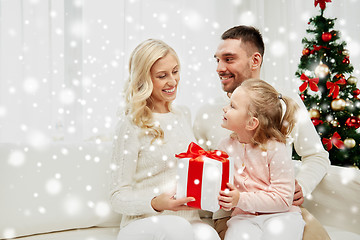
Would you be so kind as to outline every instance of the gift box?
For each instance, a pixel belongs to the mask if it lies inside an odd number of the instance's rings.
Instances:
[[[195,201],[187,203],[187,205],[193,207],[209,211],[214,212],[220,209],[218,202],[218,198],[220,190],[225,190],[227,182],[233,183],[233,163],[229,157],[225,152],[218,150],[210,151],[206,151],[196,144],[192,142],[189,145],[187,152],[174,155],[178,158],[177,171],[177,186],[176,197],[177,199],[185,197],[194,197]]]

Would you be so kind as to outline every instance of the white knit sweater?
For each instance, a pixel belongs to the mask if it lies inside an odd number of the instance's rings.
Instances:
[[[199,219],[198,211],[194,210],[188,211],[179,211],[175,212],[171,211],[156,212],[151,206],[151,200],[162,193],[167,192],[175,194],[176,188],[176,171],[177,161],[175,157],[176,153],[186,152],[189,143],[195,140],[191,126],[191,118],[188,109],[184,107],[173,107],[172,112],[163,114],[157,113],[153,113],[154,121],[159,123],[164,132],[164,140],[151,143],[152,138],[149,136],[140,136],[141,129],[131,122],[129,117],[125,116],[121,118],[116,131],[113,149],[112,166],[111,203],[113,210],[123,215],[120,227],[122,228],[132,221],[143,218],[162,214],[167,215],[176,215],[181,216],[190,221]]]

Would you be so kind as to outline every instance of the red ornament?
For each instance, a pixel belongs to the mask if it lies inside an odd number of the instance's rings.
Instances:
[[[358,98],[359,93],[360,95],[360,90],[358,89],[357,89],[353,91],[353,94],[354,98]]]
[[[300,97],[302,100],[303,102],[305,98],[305,95],[303,94],[301,94]]]
[[[316,126],[320,124],[323,124],[323,121],[318,119],[312,119],[312,122],[314,126]]]
[[[322,39],[323,41],[328,42],[332,39],[332,34],[330,32],[326,32],[322,34]]]
[[[347,125],[349,127],[354,127],[356,129],[360,127],[360,119],[357,117],[353,116],[351,117],[350,117],[346,120],[345,125]]]
[[[331,0],[315,0],[314,4],[316,8],[317,4],[319,4],[321,9],[324,10],[326,6],[326,2],[331,2]]]
[[[304,50],[303,48],[302,54],[306,56],[308,56],[310,53],[310,49],[309,48],[305,48]]]
[[[349,64],[350,63],[349,56],[345,56],[342,62],[346,64]]]

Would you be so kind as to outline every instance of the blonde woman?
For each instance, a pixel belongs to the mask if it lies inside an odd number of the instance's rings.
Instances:
[[[176,98],[180,76],[180,65],[178,57],[175,51],[161,40],[148,39],[136,47],[131,55],[129,63],[129,78],[126,89],[126,108],[121,118],[116,131],[113,150],[112,165],[111,205],[114,210],[123,215],[117,240],[156,239],[168,239],[172,240],[183,239],[219,239],[218,235],[213,228],[200,220],[198,211],[185,205],[188,201],[194,201],[192,197],[180,199],[174,199],[176,188],[176,164],[175,154],[186,151],[188,144],[195,140],[192,130],[190,114],[187,108],[170,105]]]
[[[304,224],[299,207],[292,205],[295,186],[294,170],[291,159],[287,154],[286,145],[286,137],[291,131],[295,124],[297,105],[293,100],[280,94],[270,85],[264,81],[257,79],[250,79],[243,82],[231,95],[230,104],[224,108],[222,127],[234,132],[230,137],[221,141],[219,149],[226,151],[234,160],[234,185],[228,184],[230,191],[221,191],[218,202],[223,209],[228,211],[233,210],[231,217],[227,224],[228,228],[225,235],[225,240],[243,240],[247,239],[278,240],[302,240]],[[284,112],[281,101],[287,106]]]

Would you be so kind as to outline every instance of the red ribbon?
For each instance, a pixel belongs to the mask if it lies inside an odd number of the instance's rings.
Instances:
[[[320,124],[323,124],[323,121],[318,119],[312,119],[312,122],[314,126],[316,126]]]
[[[341,137],[336,131],[330,139],[324,138],[323,137],[322,142],[326,147],[328,152],[329,151],[332,149],[332,145],[339,149],[344,149],[344,144],[342,140],[341,142]]]
[[[331,82],[329,81],[326,83],[326,87],[331,90],[330,91],[328,96],[329,98],[332,94],[333,95],[333,99],[337,98],[337,95],[338,97],[340,87],[337,85],[342,85],[346,84],[346,80],[345,79],[341,79],[335,82]]]
[[[223,169],[221,185],[221,190],[226,190],[226,185],[229,180],[229,171],[230,169],[228,157],[229,157],[227,153],[219,150],[206,151],[199,146],[193,142],[191,142],[188,147],[187,153],[176,154],[175,157],[180,158],[190,158],[188,173],[187,196],[195,197],[195,201],[187,203],[187,205],[193,207],[201,209],[201,193],[203,169],[203,163],[204,165],[203,157],[207,157],[216,160],[221,161],[223,165]]]
[[[299,88],[300,92],[304,92],[307,88],[309,86],[312,91],[318,91],[318,88],[317,83],[319,82],[319,78],[315,78],[309,79],[304,73],[300,76],[300,80],[304,81],[304,82]]]
[[[328,47],[322,46],[313,45],[313,50],[310,51],[311,55],[312,54],[316,51],[318,51],[322,49],[330,49]]]
[[[324,10],[326,6],[326,2],[331,2],[331,0],[315,0],[315,1],[314,3],[315,7],[319,4],[321,9]]]

